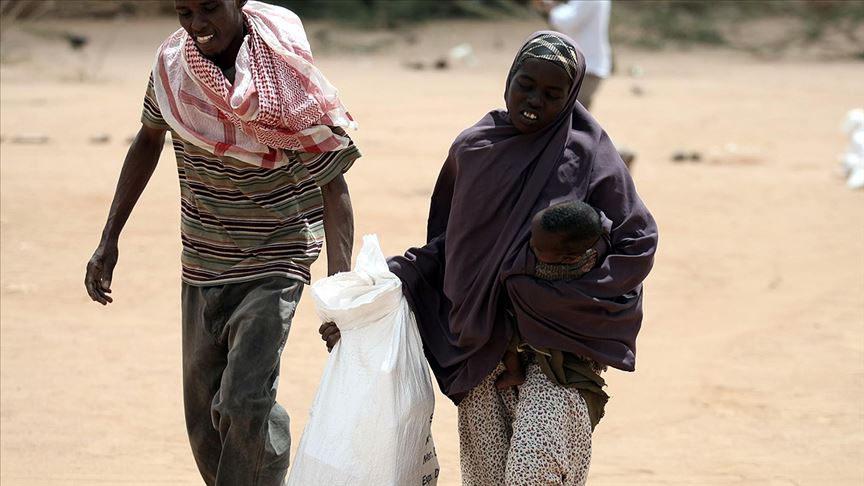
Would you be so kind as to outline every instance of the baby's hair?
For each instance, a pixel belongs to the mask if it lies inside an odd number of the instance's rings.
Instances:
[[[594,241],[602,234],[602,226],[598,212],[591,206],[581,201],[566,201],[549,207],[542,211],[540,218],[540,225],[543,230],[554,233],[565,234],[575,242]]]

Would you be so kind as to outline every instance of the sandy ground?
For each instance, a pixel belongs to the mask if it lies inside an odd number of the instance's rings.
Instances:
[[[595,435],[591,485],[864,485],[864,193],[849,192],[834,172],[846,142],[840,128],[846,111],[863,102],[864,62],[793,60],[767,62],[723,51],[645,52],[622,49],[617,56],[623,74],[606,81],[596,101],[596,115],[615,140],[639,150],[634,176],[642,196],[661,225],[661,246],[647,286],[637,373],[608,373],[612,402]],[[97,243],[129,137],[137,131],[141,100],[154,49],[175,24],[170,19],[114,23],[72,23],[64,27],[93,36],[86,55],[75,54],[62,42],[9,34],[2,69],[0,171],[2,182],[2,300],[0,481],[5,485],[199,485],[200,481],[184,435],[180,381],[178,192],[172,152],[168,149],[124,233],[113,286],[116,302],[107,309],[89,301],[82,284],[84,266]],[[418,42],[371,53],[364,48],[395,39],[391,34],[313,36],[313,46],[342,45],[353,52],[319,48],[319,61],[362,126],[355,139],[366,155],[349,173],[359,235],[378,232],[389,255],[422,241],[427,199],[452,138],[492,108],[501,106],[505,71],[521,39],[542,24],[521,23],[432,25],[416,32]],[[291,413],[296,448],[327,353],[315,333],[318,325],[308,294],[300,306],[283,358],[280,400]],[[434,430],[442,471],[439,485],[460,485],[455,407],[439,395]],[[466,39],[477,51],[478,64],[444,71],[410,71],[400,65],[407,58],[427,59]],[[668,158],[675,149],[701,150],[704,162],[676,164]],[[51,140],[42,146],[11,143],[19,134],[46,134]],[[624,74],[630,65],[640,65],[646,76],[634,80]],[[103,133],[111,137],[106,144],[92,144],[87,139]],[[631,92],[635,83],[645,92],[639,97]]]

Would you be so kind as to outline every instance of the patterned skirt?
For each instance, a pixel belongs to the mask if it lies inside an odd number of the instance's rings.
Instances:
[[[464,486],[580,486],[585,484],[591,459],[591,425],[586,404],[577,390],[560,386],[552,382],[532,359],[526,363],[524,384],[504,390],[496,390],[495,380],[505,369],[501,364],[465,397],[458,407],[462,480]]]

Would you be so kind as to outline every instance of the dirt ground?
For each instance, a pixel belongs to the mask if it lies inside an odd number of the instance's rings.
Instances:
[[[608,414],[595,433],[590,485],[864,485],[864,193],[849,191],[835,172],[846,141],[841,129],[846,111],[863,103],[864,62],[791,59],[767,61],[719,50],[648,52],[619,49],[619,74],[603,83],[594,112],[615,141],[639,151],[633,174],[640,192],[659,223],[662,238],[654,270],[647,282],[637,373],[610,372]],[[116,302],[105,309],[89,300],[82,284],[85,265],[98,240],[129,139],[137,130],[143,94],[155,47],[176,25],[169,19],[36,25],[39,36],[6,31],[0,90],[0,228],[2,340],[0,344],[0,481],[4,485],[200,485],[184,432],[180,379],[178,190],[173,155],[168,149],[124,232],[113,286]],[[491,109],[502,106],[504,75],[521,40],[543,24],[528,22],[434,24],[415,31],[413,40],[400,35],[335,33],[316,23],[308,26],[319,62],[362,127],[354,136],[365,155],[348,174],[356,216],[357,236],[376,232],[390,255],[422,241],[428,197],[452,138]],[[309,295],[302,300],[283,358],[280,400],[291,413],[296,448],[327,353],[316,332],[318,324]],[[460,485],[455,407],[439,394],[433,431],[442,468],[439,486]],[[460,42],[471,42],[478,62],[445,70],[409,70],[402,65],[408,59],[430,60]],[[44,34],[62,27],[92,37],[82,53]],[[700,151],[702,162],[673,163],[669,157],[675,150]],[[45,144],[14,143],[16,136],[49,136]],[[627,73],[637,65],[645,75],[636,79]],[[323,259],[314,267],[316,278],[325,270]],[[103,135],[108,142],[91,144],[91,137]]]

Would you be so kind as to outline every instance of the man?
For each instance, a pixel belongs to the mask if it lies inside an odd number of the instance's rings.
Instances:
[[[310,281],[309,267],[316,259],[326,238],[328,274],[349,270],[353,243],[353,213],[344,174],[360,154],[343,129],[356,126],[329,83],[315,67],[300,19],[285,9],[245,0],[174,0],[181,28],[163,43],[153,69],[144,102],[141,127],[126,156],[102,238],[87,267],[85,286],[92,299],[104,305],[111,302],[111,283],[118,256],[118,240],[123,227],[156,166],[167,131],[171,130],[181,187],[183,388],[187,431],[198,468],[207,485],[228,486],[281,485],[287,471],[290,442],[288,413],[275,401],[280,357],[303,285]]]

